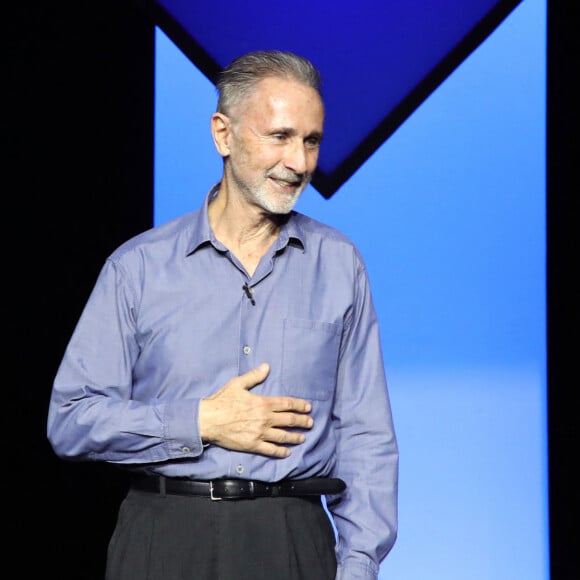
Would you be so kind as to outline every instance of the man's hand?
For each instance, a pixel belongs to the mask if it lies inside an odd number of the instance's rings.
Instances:
[[[217,391],[200,402],[199,415],[199,428],[202,440],[232,450],[258,453],[264,455],[282,458],[288,457],[291,452],[286,446],[300,444],[305,440],[305,435],[287,428],[310,429],[314,422],[308,414],[311,410],[311,404],[305,400],[291,397],[279,397],[256,395],[248,391],[265,380],[270,369],[266,362],[242,375],[233,378]]]

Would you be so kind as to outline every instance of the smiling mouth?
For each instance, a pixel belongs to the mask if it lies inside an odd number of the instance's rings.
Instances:
[[[302,182],[300,181],[290,181],[273,178],[275,182],[285,188],[296,188],[300,186]]]
[[[295,177],[291,178],[291,179],[279,177],[278,176],[270,175],[269,177],[277,184],[281,187],[285,189],[290,189],[294,190],[302,186],[304,180],[303,178]]]

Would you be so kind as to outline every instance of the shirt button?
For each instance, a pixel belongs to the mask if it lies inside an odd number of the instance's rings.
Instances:
[[[237,465],[235,469],[238,475],[239,474],[243,474],[245,470],[243,466],[244,465]]]
[[[246,345],[243,348],[243,350],[244,354],[248,355],[250,354],[252,350],[250,346]]]
[[[181,451],[184,453],[188,453],[192,450],[189,447],[185,446],[183,447],[182,447]]]

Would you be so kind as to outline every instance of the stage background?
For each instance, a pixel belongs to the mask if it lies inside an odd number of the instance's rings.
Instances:
[[[340,228],[356,242],[366,260],[382,331],[383,349],[401,454],[399,539],[381,569],[381,579],[544,580],[548,577],[548,495],[546,402],[545,163],[545,0],[524,0],[505,20],[329,200],[310,186],[296,208]],[[157,224],[198,207],[222,167],[209,132],[209,119],[215,108],[215,88],[160,30],[156,30],[154,215]],[[343,116],[356,115],[356,111],[344,109]]]

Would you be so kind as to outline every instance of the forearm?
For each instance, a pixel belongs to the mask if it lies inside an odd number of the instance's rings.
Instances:
[[[47,436],[56,454],[65,459],[92,461],[104,461],[123,464],[153,463],[178,458],[199,456],[203,450],[197,427],[197,413],[200,399],[187,399],[178,403],[156,399],[144,402],[129,399],[130,388],[107,381],[107,387],[98,384],[82,385],[78,373],[72,371],[66,357],[56,378],[50,401],[47,426]]]
[[[339,569],[352,570],[353,578],[375,578],[381,561],[386,557],[395,543],[397,531],[398,455],[396,439],[383,436],[367,447],[356,447],[356,440],[350,439],[350,454],[338,453],[339,459],[332,475],[342,478],[347,484],[347,490],[340,496],[328,498],[328,508],[334,520],[338,533],[337,558]],[[345,574],[344,579],[352,576]]]
[[[94,461],[104,461],[121,464],[138,464],[162,462],[172,459],[194,458],[200,455],[203,449],[195,421],[199,401],[195,399],[183,401],[178,404],[158,402],[147,404],[117,399],[110,394],[92,393],[80,398],[65,398],[62,391],[57,388],[50,402],[47,429],[47,436],[56,454],[64,459]],[[84,388],[85,394],[91,390]]]

